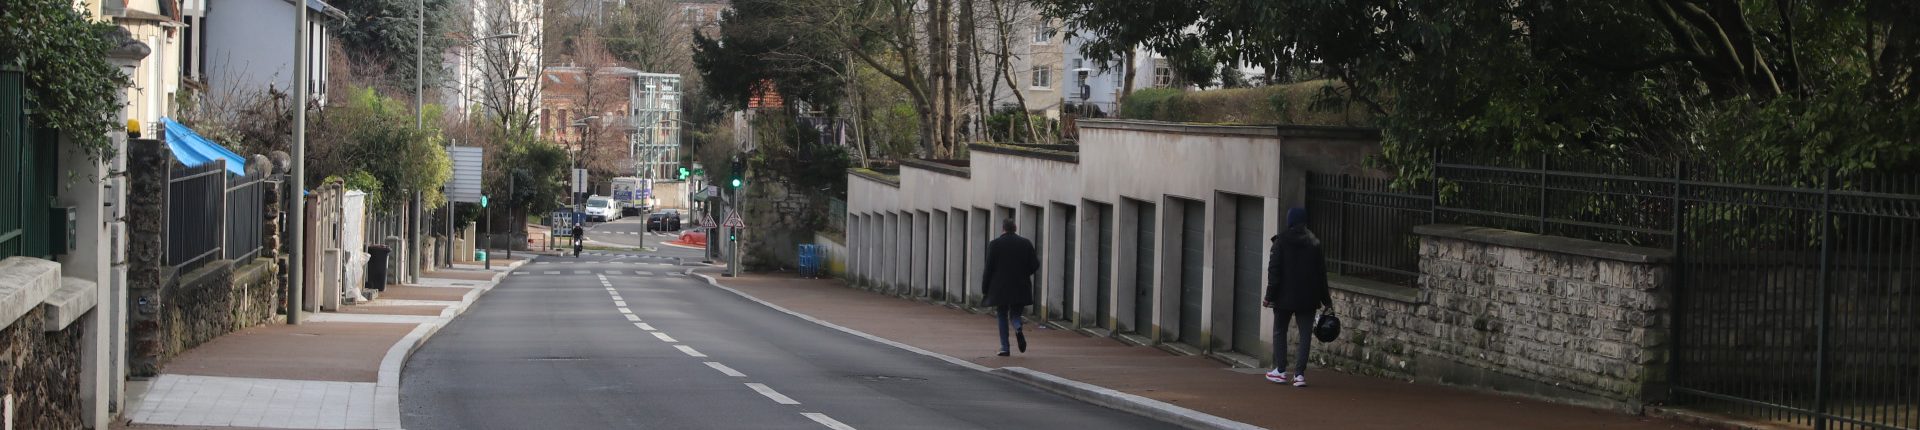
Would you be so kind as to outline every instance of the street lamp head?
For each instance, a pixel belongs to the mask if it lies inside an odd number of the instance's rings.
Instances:
[[[516,33],[504,33],[500,34],[482,37],[474,40],[504,39],[517,39],[520,35]]]

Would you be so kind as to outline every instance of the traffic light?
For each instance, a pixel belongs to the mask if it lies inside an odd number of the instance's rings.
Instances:
[[[730,179],[727,185],[731,188],[738,189],[743,187],[745,183],[744,177],[745,163],[739,159],[731,161],[729,172]]]

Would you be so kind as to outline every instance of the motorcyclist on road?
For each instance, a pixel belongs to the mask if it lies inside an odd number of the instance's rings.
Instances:
[[[570,232],[573,240],[574,256],[578,258],[583,248],[584,242],[584,229],[580,224],[576,223],[572,228]]]

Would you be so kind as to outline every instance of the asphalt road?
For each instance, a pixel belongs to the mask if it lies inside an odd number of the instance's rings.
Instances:
[[[645,226],[646,220],[644,215],[623,218],[612,222],[590,223],[587,227],[587,236],[591,241],[627,247],[636,247],[640,246],[643,237],[648,247],[659,247],[660,243],[678,238],[678,232],[660,232],[650,233],[646,231]]]
[[[580,257],[543,257],[519,269],[423,346],[405,367],[402,385],[403,426],[410,429],[801,428],[918,429],[1014,428],[1171,428],[1163,423],[1083,403],[1000,378],[819,326],[710,286],[696,277],[669,275],[685,270],[660,257],[591,254]]]

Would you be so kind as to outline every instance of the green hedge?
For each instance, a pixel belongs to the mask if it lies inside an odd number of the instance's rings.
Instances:
[[[1372,126],[1374,117],[1362,104],[1344,103],[1335,98],[1329,98],[1332,91],[1341,88],[1339,82],[1318,80],[1275,86],[1197,91],[1169,88],[1151,88],[1136,90],[1123,101],[1120,113],[1121,118],[1165,121],[1232,124],[1283,124],[1349,126]],[[1326,101],[1320,106],[1315,106],[1315,101]]]

